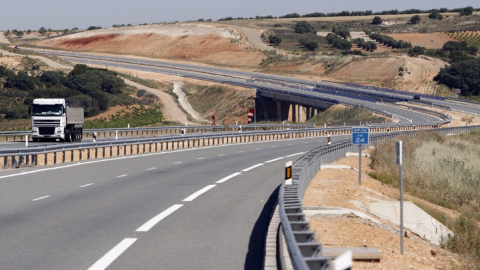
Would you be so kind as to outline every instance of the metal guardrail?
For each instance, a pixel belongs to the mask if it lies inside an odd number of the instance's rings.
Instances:
[[[96,131],[98,138],[105,137],[114,137],[116,133],[120,137],[125,136],[141,136],[158,135],[181,134],[184,130],[188,133],[218,132],[223,131],[236,131],[241,126],[243,131],[252,130],[265,130],[292,129],[313,128],[315,125],[305,124],[245,124],[241,125],[201,125],[179,126],[141,127],[135,128],[113,128],[91,129],[83,129],[84,138],[91,138]],[[26,135],[31,135],[31,131],[0,131],[0,137],[5,137],[5,141],[11,139],[14,141],[24,141]]]
[[[329,163],[340,158],[345,157],[347,152],[353,152],[358,150],[358,146],[352,144],[351,140],[345,140],[329,145],[321,146],[310,151],[299,159],[293,164],[292,185],[286,185],[285,181],[280,188],[278,202],[279,200],[279,210],[281,222],[281,228],[285,237],[292,264],[295,269],[331,269],[331,259],[322,256],[322,244],[316,241],[315,233],[310,230],[310,224],[306,219],[303,213],[303,207],[302,200],[309,184],[321,168],[321,164]],[[394,138],[401,135],[413,135],[417,133],[417,130],[411,130],[376,134],[371,134],[370,139],[373,144],[380,141]],[[425,132],[439,132],[445,134],[452,134],[466,132],[476,129],[480,129],[480,126],[465,126],[463,127],[454,127],[428,130]]]
[[[13,168],[27,166],[50,165],[47,161],[48,154],[54,153],[54,160],[53,164],[57,164],[56,153],[62,152],[62,163],[83,160],[85,159],[81,155],[75,159],[73,156],[73,151],[89,150],[87,159],[90,159],[90,149],[96,150],[92,158],[97,158],[97,151],[102,148],[104,153],[106,148],[110,148],[110,156],[112,156],[112,147],[117,147],[117,155],[125,155],[134,153],[132,146],[136,145],[138,154],[140,145],[143,145],[143,150],[145,153],[146,145],[155,145],[153,150],[151,146],[149,152],[168,150],[172,149],[172,145],[177,144],[176,148],[185,148],[206,146],[205,140],[213,140],[215,144],[222,144],[248,142],[252,141],[315,136],[342,135],[351,133],[351,127],[331,127],[327,128],[321,128],[274,130],[259,131],[225,132],[206,133],[196,134],[176,134],[167,136],[147,137],[141,137],[125,139],[92,142],[76,143],[71,143],[15,148],[8,148],[0,149],[0,158],[3,158],[3,162],[0,162],[0,168]],[[371,132],[383,132],[403,130],[426,129],[434,128],[436,126],[404,126],[380,125],[378,126],[369,126]],[[46,160],[42,163],[38,163],[38,155],[43,155]],[[68,161],[67,161],[65,152],[72,152]],[[119,153],[119,147],[124,148],[124,153]],[[125,149],[130,146],[130,153]],[[105,158],[105,153],[101,155]]]

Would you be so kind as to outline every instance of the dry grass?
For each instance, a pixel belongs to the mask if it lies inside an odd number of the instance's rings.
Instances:
[[[459,211],[459,216],[455,218],[444,216],[438,213],[433,214],[455,233],[455,237],[444,242],[444,247],[459,253],[470,255],[476,263],[480,263],[480,167],[478,163],[480,156],[480,132],[472,132],[471,133],[447,137],[433,134],[420,134],[415,137],[405,137],[398,139],[403,141],[404,179],[405,191],[435,204]],[[383,182],[391,185],[398,186],[399,167],[396,163],[395,150],[395,141],[388,141],[378,145],[372,155],[372,176]]]

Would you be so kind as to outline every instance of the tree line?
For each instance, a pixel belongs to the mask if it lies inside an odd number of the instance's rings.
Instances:
[[[300,18],[323,17],[342,17],[355,16],[388,15],[415,14],[434,14],[435,18],[440,20],[441,14],[439,13],[445,13],[449,12],[454,13],[458,13],[462,16],[467,16],[472,15],[474,11],[480,11],[480,7],[476,9],[471,6],[466,7],[450,9],[446,8],[441,8],[424,10],[418,9],[408,9],[399,11],[398,9],[387,10],[378,12],[373,12],[372,10],[358,11],[346,11],[326,13],[321,12],[317,12],[309,13],[302,15],[298,13],[291,13],[280,16],[274,16],[270,15],[264,16],[259,16],[244,18],[246,17],[237,17],[235,18],[230,16],[228,17],[218,19],[218,21],[238,20],[253,19],[267,19],[290,18]],[[203,21],[205,19],[199,19]]]

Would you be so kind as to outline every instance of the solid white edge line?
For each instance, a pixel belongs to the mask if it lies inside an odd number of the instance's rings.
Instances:
[[[184,205],[182,204],[175,204],[151,219],[141,226],[135,231],[140,232],[147,232],[152,228],[158,223],[165,218],[179,209]]]
[[[275,159],[274,159],[264,162],[266,163],[270,163],[286,158],[284,157],[280,157]]]
[[[243,172],[247,172],[263,165],[265,164],[261,163],[258,163],[260,164],[257,164],[248,168],[247,168],[241,171]]]
[[[49,195],[45,195],[47,196],[40,197],[32,200],[32,201],[36,201],[48,198],[51,196]]]
[[[191,195],[183,200],[183,201],[187,202],[192,201],[204,193],[211,189],[215,187],[217,185],[209,185],[196,192]]]
[[[93,185],[93,183],[88,183],[90,184],[87,184],[80,186],[81,188],[86,187]]]
[[[306,152],[302,152],[298,153],[286,156],[287,158],[290,157],[291,157],[304,154]]]
[[[241,174],[240,172],[235,172],[237,173],[234,173],[228,176],[221,179],[214,183],[220,184],[225,182]]]
[[[138,239],[134,238],[125,238],[118,244],[108,252],[101,258],[91,266],[88,270],[104,270],[135,242]]]

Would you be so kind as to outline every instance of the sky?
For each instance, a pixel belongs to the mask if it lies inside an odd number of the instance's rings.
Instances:
[[[182,21],[195,21],[199,19],[209,19],[216,20],[227,17],[250,17],[271,15],[278,16],[296,12],[302,15],[307,13],[320,12],[327,13],[344,11],[358,11],[371,10],[375,12],[394,9],[403,10],[414,8],[424,10],[445,7],[450,9],[471,6],[479,8],[478,0],[429,0],[403,0],[397,1],[383,0],[283,0],[155,0],[20,0],[4,0],[0,7],[0,30],[37,30],[43,27],[58,30],[75,28],[85,29],[91,26],[100,26],[107,29],[114,24],[136,24]]]

